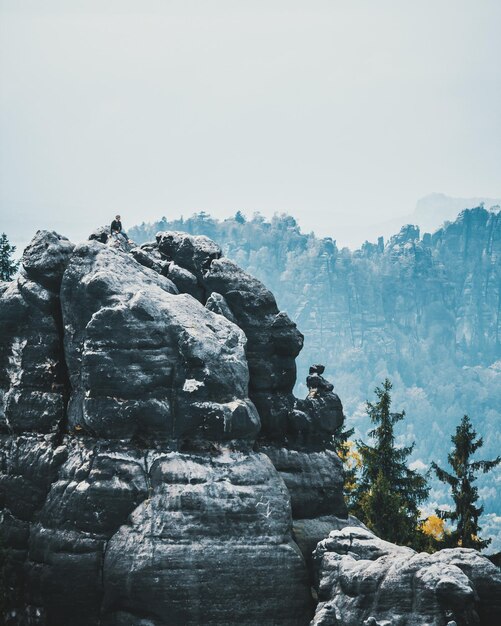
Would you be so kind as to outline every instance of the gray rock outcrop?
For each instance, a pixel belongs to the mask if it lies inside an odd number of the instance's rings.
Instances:
[[[179,267],[193,276],[199,289],[198,294],[201,302],[211,308],[223,306],[226,316],[230,315],[244,332],[247,339],[246,353],[249,369],[249,396],[258,409],[262,422],[262,433],[271,439],[282,440],[287,434],[287,421],[295,402],[292,392],[296,379],[295,359],[303,345],[303,337],[285,313],[279,311],[273,294],[259,281],[245,272],[234,263],[222,257],[220,247],[206,237],[200,236],[193,237],[182,233],[157,233],[159,255],[173,261],[175,267]],[[181,281],[173,275],[173,280],[181,287]],[[192,296],[197,294],[192,287]]]
[[[65,351],[71,385],[68,418],[70,428],[79,428],[95,436],[109,438],[153,437],[157,440],[198,436],[207,440],[254,439],[259,429],[259,416],[247,396],[248,370],[245,355],[245,335],[238,327],[208,310],[189,295],[180,294],[170,279],[145,269],[133,259],[98,243],[90,242],[76,247],[64,276],[61,293],[65,333]]]
[[[157,242],[127,251],[96,234],[77,247],[55,233],[40,231],[26,250],[19,279],[1,287],[0,324],[0,534],[9,557],[4,565],[8,608],[3,620],[11,626],[224,625],[236,624],[304,625],[312,618],[311,571],[294,538],[293,520],[347,514],[342,499],[342,471],[339,459],[324,443],[343,419],[341,403],[328,383],[305,401],[294,398],[295,358],[303,339],[289,318],[278,311],[273,296],[263,285],[226,260],[212,241],[173,233],[160,234]],[[310,552],[312,532],[301,546]],[[294,427],[299,412],[304,423],[301,430]]]
[[[331,532],[328,538],[319,543],[314,553],[319,575],[318,586],[319,603],[312,626],[443,626],[454,624],[461,626],[493,626],[501,621],[501,572],[488,559],[471,549],[446,549],[433,554],[417,553],[410,548],[398,546],[379,539],[364,527],[346,527]]]

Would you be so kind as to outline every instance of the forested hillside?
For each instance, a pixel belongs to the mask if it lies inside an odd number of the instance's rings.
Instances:
[[[343,402],[349,425],[354,426],[359,436],[365,436],[368,424],[363,405],[376,386],[387,376],[394,382],[394,409],[405,409],[407,416],[400,431],[402,444],[416,439],[415,464],[422,467],[434,459],[443,462],[450,445],[450,436],[463,414],[468,413],[485,442],[484,454],[495,455],[501,447],[500,420],[501,394],[501,213],[480,207],[463,211],[456,220],[432,234],[421,234],[418,228],[408,225],[387,241],[366,244],[356,251],[337,248],[335,238],[318,238],[312,233],[303,234],[292,216],[282,214],[268,221],[256,213],[250,220],[239,212],[231,219],[219,221],[202,212],[184,220],[162,220],[130,229],[129,235],[139,243],[154,239],[157,230],[175,230],[207,235],[221,245],[226,255],[261,280],[275,293],[280,308],[286,310],[305,336],[305,346],[298,359],[298,394],[306,393],[304,382],[309,365],[317,362],[326,364],[326,374],[333,382]],[[498,471],[486,479],[480,491],[488,513],[493,513],[483,524],[494,524],[501,500],[495,493],[501,477]],[[444,502],[444,494],[439,487],[432,491],[432,501]]]

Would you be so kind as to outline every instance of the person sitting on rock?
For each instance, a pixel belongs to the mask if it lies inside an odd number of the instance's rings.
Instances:
[[[132,243],[125,232],[124,232],[122,228],[121,217],[120,215],[116,215],[115,219],[112,221],[110,229],[111,230],[111,234],[112,236],[116,236],[121,235],[128,243]]]

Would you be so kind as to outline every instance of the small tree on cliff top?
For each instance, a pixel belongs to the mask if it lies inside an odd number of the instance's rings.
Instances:
[[[19,262],[13,261],[11,258],[16,249],[16,247],[10,244],[5,233],[0,236],[0,280],[6,281],[10,281],[13,277],[18,268]]]
[[[361,475],[357,487],[354,511],[368,527],[383,539],[397,543],[411,545],[415,542],[418,531],[419,510],[418,505],[426,499],[429,491],[425,477],[407,467],[407,460],[413,449],[414,445],[399,448],[395,447],[394,425],[405,417],[405,412],[396,413],[391,411],[391,383],[387,378],[380,387],[375,388],[377,399],[376,403],[367,402],[367,412],[375,427],[369,434],[374,443],[373,447],[360,441],[358,446],[362,461]]]
[[[470,461],[471,456],[484,445],[482,437],[476,439],[477,435],[468,416],[465,415],[456,430],[456,434],[450,438],[455,447],[447,457],[454,473],[449,473],[433,462],[432,466],[439,480],[450,486],[455,507],[453,511],[437,511],[438,516],[456,523],[456,528],[447,535],[447,544],[480,550],[488,546],[491,541],[482,539],[478,536],[481,529],[478,522],[479,518],[483,511],[483,507],[474,506],[478,499],[478,489],[472,484],[476,479],[476,474],[481,471],[485,473],[491,470],[501,462],[501,457],[488,461]]]

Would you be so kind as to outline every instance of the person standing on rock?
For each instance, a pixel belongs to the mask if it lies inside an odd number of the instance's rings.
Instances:
[[[120,235],[125,238],[125,240],[129,243],[131,243],[131,241],[123,230],[122,228],[121,217],[120,215],[116,215],[115,219],[112,221],[110,229],[111,231],[111,235]]]

